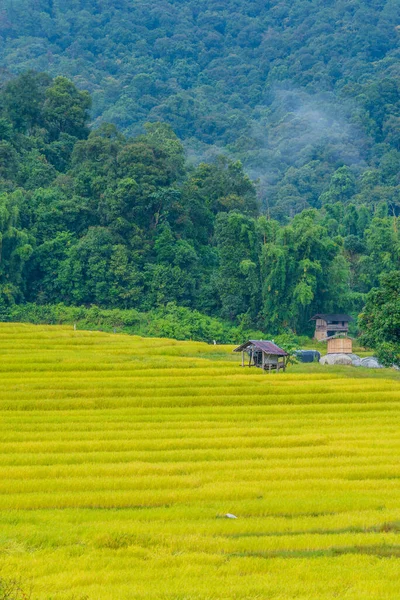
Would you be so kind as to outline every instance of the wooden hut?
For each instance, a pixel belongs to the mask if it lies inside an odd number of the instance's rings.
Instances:
[[[309,321],[316,320],[316,327],[314,337],[317,341],[323,341],[339,333],[348,334],[349,322],[354,320],[352,317],[346,314],[315,314]]]
[[[352,354],[352,339],[348,337],[333,336],[327,340],[327,354],[334,354],[338,353],[343,354]]]
[[[257,367],[269,372],[282,370],[285,371],[289,355],[286,352],[271,341],[257,340],[250,340],[237,347],[234,352],[242,352],[242,367]],[[248,360],[245,361],[245,354],[248,354]]]

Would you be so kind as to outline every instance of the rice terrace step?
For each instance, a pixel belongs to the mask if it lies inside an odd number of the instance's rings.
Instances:
[[[202,599],[299,598],[303,599],[360,598],[398,598],[398,575],[400,515],[400,409],[399,373],[385,369],[374,371],[299,363],[286,372],[266,377],[260,369],[242,369],[232,347],[81,331],[68,327],[1,324],[0,469],[0,575],[4,580],[15,579],[37,599]]]

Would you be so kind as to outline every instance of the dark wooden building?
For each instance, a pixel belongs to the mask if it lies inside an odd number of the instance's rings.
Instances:
[[[316,326],[314,339],[321,341],[325,340],[339,333],[346,334],[348,333],[349,326],[349,322],[354,320],[352,317],[346,314],[315,314],[309,321],[316,320]]]
[[[242,352],[242,367],[246,366],[251,367],[257,367],[269,372],[273,370],[277,371],[281,370],[285,371],[289,354],[286,352],[271,341],[257,340],[250,340],[237,347],[234,352]],[[245,361],[245,354],[248,354],[248,360]]]

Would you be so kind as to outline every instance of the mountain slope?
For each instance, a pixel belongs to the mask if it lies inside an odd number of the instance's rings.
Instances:
[[[243,160],[253,177],[260,177],[263,195],[271,207],[277,206],[277,217],[296,212],[305,206],[316,206],[334,171],[345,164],[358,174],[368,166],[375,166],[384,154],[400,144],[398,89],[400,4],[397,0],[364,2],[288,1],[277,2],[230,0],[219,2],[208,0],[156,0],[150,5],[143,0],[78,0],[66,3],[59,0],[6,0],[0,16],[0,59],[5,68],[3,76],[31,68],[71,77],[80,88],[89,89],[93,98],[93,116],[95,123],[105,120],[117,124],[125,133],[138,134],[144,121],[160,120],[169,122],[195,160],[223,149]],[[388,145],[375,153],[375,145],[383,143]]]

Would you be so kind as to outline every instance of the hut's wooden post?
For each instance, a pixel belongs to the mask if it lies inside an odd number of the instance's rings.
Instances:
[[[265,374],[265,354],[263,350],[262,352],[262,369]]]

